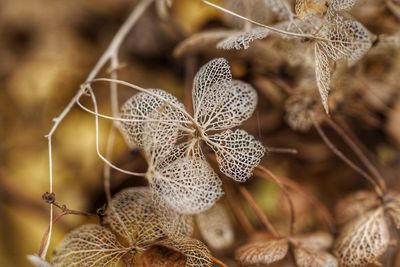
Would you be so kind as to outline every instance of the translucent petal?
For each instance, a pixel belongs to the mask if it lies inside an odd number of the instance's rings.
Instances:
[[[211,88],[218,84],[226,82],[232,80],[232,77],[228,61],[222,58],[218,58],[212,60],[203,66],[197,73],[194,79],[193,84],[193,90],[192,97],[194,109],[195,119],[197,118],[197,114],[202,106],[205,96],[210,93]]]
[[[261,242],[263,241],[249,243],[239,248],[235,253],[235,258],[241,265],[246,266],[261,266],[268,265],[283,259],[288,253],[289,244],[287,238],[282,238],[280,239],[272,239],[267,241]]]
[[[329,0],[330,4],[329,7],[334,10],[336,11],[349,10],[356,4],[357,0]]]
[[[293,250],[296,263],[298,267],[336,267],[338,266],[338,262],[336,258],[332,255],[326,252],[322,251],[311,251],[302,247],[295,247]]]
[[[259,164],[265,152],[264,146],[251,135],[243,130],[238,129],[234,131],[228,130],[222,133],[209,136],[208,143],[216,153],[218,163],[221,171],[228,176],[239,182],[245,182],[252,174],[253,169]]]
[[[168,159],[169,161],[182,155],[182,149],[176,146],[177,140],[181,137],[179,129],[176,124],[170,123],[165,123],[163,120],[163,114],[158,113],[154,113],[148,117],[152,120],[150,121],[144,122],[142,128],[143,130],[142,139],[144,154],[148,164],[150,167],[160,164]]]
[[[152,95],[142,92],[135,95],[126,101],[123,106],[121,112],[121,118],[125,120],[132,120],[130,121],[121,121],[121,129],[126,139],[131,146],[138,146],[142,148],[144,144],[143,140],[144,126],[145,122],[148,122],[152,120],[162,120],[166,123],[172,124],[176,121],[184,120],[184,116],[177,109],[170,106],[169,103],[171,103],[177,107],[184,109],[183,105],[172,95],[160,89],[148,89],[148,92],[154,95]],[[177,132],[177,127],[173,128]]]
[[[258,99],[255,89],[249,84],[237,80],[233,80],[228,82],[218,84],[209,89],[209,90],[204,96],[202,104],[197,115],[197,120],[205,131],[225,130],[239,125],[244,121],[251,117],[256,107]]]
[[[193,216],[178,213],[171,207],[156,195],[154,195],[154,203],[157,207],[156,209],[156,213],[161,224],[163,229],[167,236],[191,236],[193,232]]]
[[[257,28],[253,28],[248,31],[241,33],[232,35],[224,39],[218,43],[217,44],[217,48],[220,49],[228,50],[237,49],[235,50],[247,49],[249,48],[251,43],[256,40],[265,39],[268,35],[270,31],[268,29],[261,27],[255,27]]]
[[[346,223],[371,210],[379,206],[381,202],[380,201],[374,192],[368,191],[358,191],[340,200],[337,204],[335,208],[335,218],[338,224],[342,224]]]
[[[186,256],[186,267],[198,267],[200,266],[205,267],[209,266],[210,267],[214,265],[212,261],[210,252],[206,246],[201,242],[195,239],[187,237],[175,237],[158,242],[158,245],[164,246],[179,252]]]
[[[338,15],[333,16],[330,21],[323,26],[319,34],[320,38],[324,40],[318,40],[317,45],[321,51],[330,59],[335,60],[344,59],[348,60],[349,64],[351,65],[355,63],[364,56],[365,53],[371,48],[372,44],[367,29],[360,23],[351,19],[346,19]]]
[[[159,206],[160,201],[153,201],[153,197],[148,187],[135,187],[120,192],[112,200],[111,205],[107,212],[107,216],[106,221],[114,231],[127,240],[131,244],[144,247],[150,245],[161,238],[168,236],[191,235],[193,223],[191,217],[179,214],[166,205]]]
[[[385,219],[383,209],[379,208],[369,212],[360,216],[346,226],[340,234],[335,245],[335,255],[337,256],[341,266],[363,266],[375,262],[386,250],[390,241],[389,231]]]
[[[202,157],[183,157],[173,162],[162,169],[156,171],[150,182],[152,188],[158,195],[158,197],[164,201],[175,210],[182,214],[196,214],[204,211],[212,207],[219,198],[223,195],[222,184],[220,180],[211,167]]]
[[[102,266],[116,266],[123,255],[127,253],[127,249],[122,246],[117,240],[116,236],[107,229],[98,225],[84,225],[73,231],[68,234],[55,249],[54,252],[52,262],[56,267]]]
[[[122,191],[115,195],[107,211],[107,216],[106,220],[112,230],[128,241],[130,245],[135,244],[144,246],[164,236],[160,222],[154,208],[154,205],[150,191],[145,187],[135,187],[137,188],[132,188]]]
[[[206,211],[197,215],[196,220],[198,227],[203,238],[206,242],[208,246],[212,248],[217,250],[221,250],[226,248],[232,245],[234,241],[234,230],[231,221],[227,212],[221,204],[218,203]]]
[[[294,130],[304,132],[308,131],[313,125],[313,120],[319,120],[318,116],[314,116],[313,113],[316,107],[316,103],[315,97],[308,94],[305,91],[304,94],[290,96],[287,100],[285,104],[285,108],[286,112],[285,119],[289,126]]]
[[[321,14],[325,13],[327,9],[326,2],[325,0],[296,0],[295,8],[295,12],[297,16],[301,19],[304,19],[316,14]]]
[[[322,103],[326,112],[329,113],[328,98],[329,93],[330,89],[331,74],[330,63],[328,57],[325,53],[317,44],[315,47],[315,65],[316,79],[319,92],[321,97]]]

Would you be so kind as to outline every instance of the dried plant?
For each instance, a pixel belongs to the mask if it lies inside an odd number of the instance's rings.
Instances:
[[[198,2],[224,12],[221,22],[233,29],[204,30],[191,35],[176,47],[175,54],[183,58],[186,75],[185,105],[173,95],[160,88],[147,89],[119,79],[119,49],[128,33],[151,5],[157,16],[180,30],[168,13],[173,0],[140,0],[69,104],[55,120],[53,127],[47,136],[49,152],[50,188],[43,198],[50,206],[50,224],[43,237],[38,255],[29,255],[28,260],[37,267],[61,266],[200,266],[227,265],[211,255],[211,251],[227,257],[233,255],[239,266],[265,266],[285,261],[294,266],[305,267],[382,265],[399,238],[394,234],[400,227],[400,194],[388,190],[388,180],[375,165],[368,152],[340,118],[331,119],[327,114],[333,105],[333,115],[352,116],[351,112],[345,112],[336,98],[327,99],[332,88],[348,90],[349,95],[359,93],[363,97],[373,87],[388,83],[387,99],[396,96],[398,63],[385,64],[376,84],[367,75],[370,53],[386,52],[388,57],[398,58],[399,38],[398,28],[387,34],[375,35],[369,31],[385,32],[376,25],[370,25],[365,18],[353,18],[348,11],[358,7],[355,0],[273,0],[225,1],[226,7],[204,0]],[[98,213],[101,224],[85,224],[68,233],[56,247],[51,261],[46,260],[54,225],[65,215],[94,215],[84,212],[71,210],[56,201],[53,189],[52,137],[60,124],[75,104],[95,117],[96,152],[104,162],[104,189],[107,201],[106,211]],[[315,133],[307,133],[312,127],[333,152],[372,186],[372,191],[362,190],[339,199],[335,209],[336,229],[330,212],[314,195],[326,193],[320,187],[303,188],[303,179],[299,183],[285,177],[288,164],[276,162],[281,176],[259,165],[266,151],[295,154],[296,149],[268,148],[245,130],[236,128],[252,117],[259,101],[256,89],[250,83],[261,80],[269,80],[259,91],[273,103],[272,107],[263,104],[261,113],[272,113],[268,118],[254,118],[252,131],[275,133],[276,127],[284,118],[292,130],[299,131],[311,139]],[[272,222],[257,201],[247,189],[247,182],[253,175],[274,182],[278,189],[271,189],[271,199],[282,193],[288,209],[276,209]],[[129,171],[112,163],[114,144],[118,129],[130,149],[138,151],[147,163],[146,172]],[[146,178],[147,187],[132,187],[111,195],[111,168],[127,175]],[[210,44],[221,50],[201,54],[204,59],[215,53],[246,59],[233,72],[248,82],[234,79],[228,61],[223,58],[214,58],[197,70],[198,50]],[[93,86],[101,83],[109,85],[111,116],[101,113]],[[368,105],[364,109],[378,117],[384,112],[392,115],[395,126],[396,110],[386,100],[370,110]],[[323,169],[330,165],[312,157],[318,164],[298,176],[342,174]],[[315,212],[320,218],[310,215],[312,222],[306,229],[296,219],[298,206]],[[111,122],[104,156],[100,145],[100,118]],[[354,153],[355,161],[332,141],[324,127],[328,127]],[[262,51],[276,54],[279,61],[272,69],[262,64]],[[138,91],[120,106],[118,91],[121,86]],[[276,132],[283,143],[295,143],[294,133]],[[396,17],[397,1],[386,0],[384,7]],[[110,65],[109,78],[96,78],[106,64]],[[218,202],[225,193],[230,209]],[[293,201],[294,192],[305,199],[300,204]],[[239,232],[229,215],[234,215],[243,232]],[[222,50],[245,50],[249,51],[236,55]],[[274,226],[278,224],[283,227],[290,226],[286,234]],[[332,233],[320,230],[322,220]],[[92,109],[83,103],[84,96],[92,102]],[[352,106],[353,102],[342,94],[342,101]],[[245,205],[249,205],[255,217],[251,217]],[[208,246],[191,236],[195,233]],[[306,150],[311,149],[306,142],[300,146]],[[341,86],[337,76],[345,81]],[[243,70],[247,63],[253,67]],[[266,229],[262,232],[258,229],[260,225]],[[237,247],[241,239],[246,243]]]
[[[205,0],[205,3],[258,26],[258,28],[247,33],[229,37],[217,45],[217,47],[227,49],[247,49],[252,41],[258,39],[262,39],[268,36],[270,32],[281,36],[293,38],[300,38],[311,40],[314,44],[315,72],[316,80],[324,108],[329,114],[328,101],[332,69],[332,63],[342,59],[348,60],[350,65],[354,64],[372,47],[372,42],[369,34],[366,28],[360,23],[352,19],[347,19],[336,12],[349,9],[355,4],[355,1],[329,1],[329,3],[322,1],[296,1],[296,10],[299,16],[306,19],[310,14],[319,13],[323,13],[323,17],[317,17],[301,21],[289,21],[281,25],[273,26],[268,26],[236,13]],[[288,30],[281,30],[282,26]]]
[[[121,114],[121,128],[128,141],[144,149],[149,166],[146,176],[150,183],[151,187],[158,196],[177,211],[186,214],[194,214],[207,210],[222,196],[221,182],[206,160],[201,147],[203,141],[214,150],[220,169],[223,173],[237,181],[242,182],[246,180],[251,176],[253,168],[258,165],[265,151],[264,147],[250,135],[242,130],[231,131],[230,128],[237,126],[250,117],[255,109],[257,102],[257,95],[254,89],[248,84],[232,79],[228,62],[224,59],[214,59],[201,68],[194,79],[193,86],[193,96],[194,116],[189,115],[174,97],[158,89],[144,91],[130,98],[123,106]],[[219,134],[215,131],[224,131]]]
[[[56,266],[118,266],[119,262],[123,261],[130,266],[135,262],[140,253],[155,245],[162,246],[175,250],[182,254],[186,257],[186,266],[212,266],[212,262],[210,254],[207,248],[201,242],[182,235],[191,232],[189,224],[170,223],[170,225],[185,225],[185,227],[179,229],[165,228],[166,225],[158,218],[156,205],[151,199],[149,188],[133,188],[118,193],[114,198],[106,214],[106,223],[109,228],[103,226],[90,224],[82,226],[68,234],[55,249],[52,262]],[[171,211],[171,216],[167,219],[172,221],[182,219],[182,217]]]
[[[400,209],[399,197],[397,193],[387,193],[383,196],[379,197],[372,192],[359,191],[338,203],[337,208],[337,216],[344,225],[336,242],[334,251],[343,266],[363,266],[377,262],[381,256],[385,253],[392,242],[391,232],[399,227]]]
[[[251,242],[239,248],[235,253],[235,257],[241,266],[258,266],[269,265],[283,259],[289,255],[289,253],[293,253],[296,266],[303,267],[324,267],[339,266],[336,258],[327,252],[333,241],[331,235],[324,233],[315,233],[307,235],[290,238],[280,237],[259,241]]]

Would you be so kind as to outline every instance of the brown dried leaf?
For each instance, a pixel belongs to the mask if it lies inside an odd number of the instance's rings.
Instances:
[[[378,198],[377,198],[376,194],[370,191],[358,191],[346,197],[339,201],[335,208],[335,216],[337,223],[342,224],[346,223],[353,219],[354,219],[360,215],[364,214],[368,211],[372,209],[377,207],[380,203]]]
[[[66,236],[56,248],[53,253],[52,263],[56,266],[62,267],[85,266],[117,266],[121,258],[127,253],[128,249],[122,246],[118,241],[115,235],[107,229],[101,226],[89,224],[82,226],[71,232]]]
[[[171,237],[173,238],[163,240],[157,243],[157,245],[163,246],[178,252],[182,254],[186,257],[186,267],[194,267],[203,266],[201,267],[214,266],[212,261],[210,252],[206,246],[201,242],[195,239],[187,237]]]
[[[243,246],[236,250],[235,254],[235,258],[241,265],[248,266],[252,266],[267,265],[278,261],[283,259],[287,255],[289,246],[287,238],[281,238],[279,239],[271,239],[267,241],[261,241],[249,243]]]
[[[342,232],[340,234],[335,245],[335,255],[337,256],[339,261],[342,266],[363,266],[375,262],[386,250],[389,244],[390,240],[389,232],[382,207],[363,215],[346,225]]]

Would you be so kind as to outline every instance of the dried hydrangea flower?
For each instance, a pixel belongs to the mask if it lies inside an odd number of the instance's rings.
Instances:
[[[125,103],[122,109],[122,130],[128,140],[142,148],[149,166],[146,175],[153,190],[158,198],[172,207],[177,211],[184,214],[196,214],[211,208],[222,194],[221,181],[206,160],[201,147],[203,141],[214,150],[221,171],[237,181],[243,182],[251,176],[254,167],[258,165],[265,152],[265,148],[249,134],[242,130],[231,131],[230,128],[238,126],[252,115],[256,107],[257,101],[257,93],[250,85],[240,81],[233,80],[228,63],[225,59],[219,58],[211,61],[201,68],[194,79],[193,98],[194,116],[189,115],[174,97],[158,89],[150,89],[147,96],[144,92],[134,96]]]
[[[331,63],[343,59],[347,60],[351,66],[354,64],[371,48],[372,44],[367,29],[360,23],[351,19],[346,19],[338,15],[337,15],[329,20],[329,22],[322,27],[319,34],[320,39],[315,43],[315,70],[318,87],[324,108],[328,113],[328,95],[330,90],[331,72]]]
[[[288,255],[289,251],[294,255],[294,259],[296,266],[303,267],[337,267],[338,263],[335,257],[328,253],[327,251],[332,244],[333,239],[328,233],[318,232],[314,233],[290,238],[283,237],[275,238],[271,238],[264,241],[259,241],[251,242],[239,248],[235,253],[235,259],[243,266],[260,266],[272,264],[283,259]]]
[[[207,248],[201,242],[182,235],[189,230],[175,229],[165,229],[165,225],[161,225],[155,210],[156,209],[151,197],[148,188],[133,188],[120,192],[112,201],[111,206],[107,211],[106,223],[110,228],[98,225],[91,224],[82,226],[68,234],[55,249],[52,263],[56,266],[119,266],[119,263],[123,260],[134,264],[138,254],[154,246],[163,246],[179,252],[186,257],[186,266],[194,267],[199,266],[197,263],[201,262],[203,266],[212,266],[211,256]],[[182,219],[182,217],[172,215],[169,220]]]
[[[400,218],[400,196],[395,193],[387,193],[380,197],[375,194],[363,191],[360,191],[346,198],[337,205],[337,215],[345,215],[345,224],[338,237],[335,245],[334,250],[342,266],[363,266],[377,262],[379,258],[386,252],[391,242],[391,225],[398,229],[400,228],[399,220]]]
[[[223,173],[237,181],[241,182],[245,181],[252,175],[252,171],[259,163],[265,152],[263,145],[246,132],[242,130],[231,131],[229,129],[239,125],[245,120],[250,118],[256,107],[257,101],[257,93],[250,85],[232,78],[228,62],[225,59],[219,58],[211,61],[202,67],[196,75],[194,80],[192,97],[194,110],[194,119],[197,123],[195,132],[192,136],[189,147],[194,150],[200,146],[199,141],[204,141],[216,152],[217,160],[220,168]],[[213,133],[216,131],[224,131],[221,133]]]

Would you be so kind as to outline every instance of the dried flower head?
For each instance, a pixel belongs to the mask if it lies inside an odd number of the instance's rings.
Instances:
[[[329,233],[318,232],[312,234],[304,235],[291,238],[273,238],[262,241],[251,242],[241,247],[236,251],[235,256],[236,260],[243,266],[262,266],[272,264],[285,258],[289,252],[293,253],[296,266],[303,267],[335,267],[339,265],[336,258],[327,252],[331,245],[333,240]]]
[[[175,250],[184,255],[186,259],[186,266],[200,266],[199,263],[203,266],[213,266],[208,249],[201,242],[182,235],[184,233],[188,233],[190,229],[165,229],[165,225],[162,225],[158,215],[155,211],[155,204],[152,200],[148,188],[132,188],[118,194],[113,200],[110,207],[107,212],[106,222],[110,228],[98,225],[91,224],[82,226],[68,234],[55,249],[52,263],[56,266],[117,266],[122,260],[127,261],[133,264],[138,256],[144,251],[154,246],[161,246]],[[168,219],[173,220],[182,219],[182,216],[171,213],[173,215]]]
[[[129,99],[122,108],[122,130],[127,140],[137,144],[143,150],[149,166],[146,176],[153,190],[159,199],[172,207],[177,211],[184,214],[196,214],[211,208],[222,194],[221,182],[205,158],[202,151],[202,141],[214,150],[221,171],[237,181],[246,181],[252,174],[252,170],[260,161],[265,152],[265,148],[249,134],[242,130],[231,131],[230,128],[237,126],[250,117],[256,108],[257,100],[257,95],[255,91],[250,85],[240,81],[233,80],[228,63],[225,59],[220,58],[211,61],[200,69],[194,80],[192,100],[194,117],[190,116],[179,102],[172,96],[158,89],[152,89],[145,93],[138,94]]]
[[[338,204],[336,215],[344,216],[343,222],[346,222],[338,237],[334,247],[334,251],[338,258],[342,266],[363,266],[373,263],[378,262],[379,258],[386,252],[391,242],[391,238],[390,234],[392,225],[399,230],[400,206],[400,198],[398,194],[388,192],[380,198],[368,192],[362,191],[351,195]],[[346,204],[351,206],[345,206]]]

